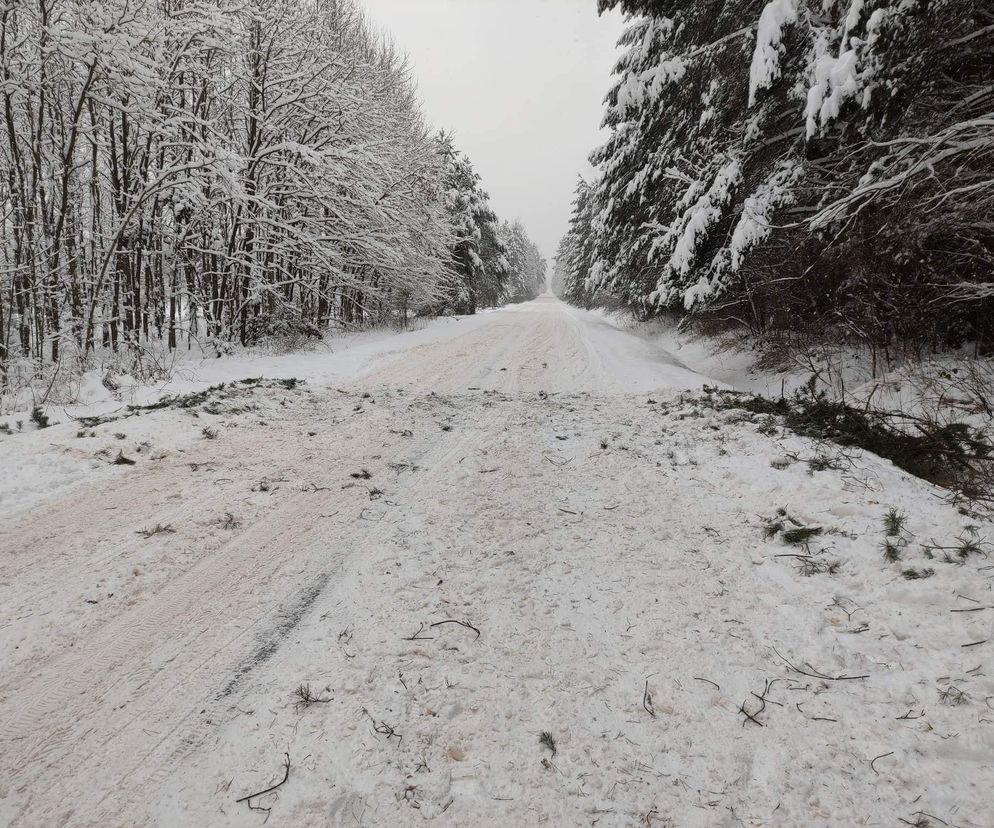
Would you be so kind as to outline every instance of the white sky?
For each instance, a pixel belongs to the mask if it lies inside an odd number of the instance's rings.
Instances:
[[[591,172],[587,156],[601,141],[602,101],[610,85],[616,42],[623,26],[620,14],[597,16],[595,0],[361,0],[373,21],[393,33],[399,47],[410,55],[429,119],[438,127],[453,131],[457,147],[469,155],[499,216],[511,220],[519,217],[546,257],[551,260],[559,240],[566,231],[577,175]]]

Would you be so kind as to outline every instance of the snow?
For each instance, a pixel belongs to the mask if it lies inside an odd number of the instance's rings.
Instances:
[[[844,46],[848,46],[850,34],[858,28],[865,6],[865,0],[850,0],[850,4],[846,16],[843,29],[841,41]]]
[[[629,113],[643,108],[646,104],[658,101],[667,86],[678,83],[685,77],[687,70],[686,60],[680,56],[657,51],[657,44],[672,34],[674,27],[673,19],[652,17],[639,20],[626,30],[621,39],[622,43],[632,45],[619,64],[626,70],[615,88],[617,99],[614,109],[615,114],[623,118]]]
[[[599,392],[609,390],[630,393],[648,393],[663,387],[696,390],[706,385],[721,386],[725,384],[687,366],[671,352],[659,344],[627,330],[602,313],[563,306],[562,312],[567,316],[569,330],[582,333],[584,353],[597,375],[576,381],[568,390]]]
[[[8,516],[59,495],[79,485],[108,476],[107,459],[94,456],[99,449],[110,450],[114,441],[79,452],[78,428],[75,418],[122,414],[128,405],[147,406],[167,397],[196,392],[215,385],[253,378],[277,379],[294,377],[311,384],[326,385],[353,380],[382,360],[414,347],[465,334],[487,324],[488,312],[476,316],[440,318],[423,323],[420,329],[400,333],[387,329],[341,335],[307,352],[275,355],[257,351],[247,351],[220,359],[193,354],[173,365],[169,380],[147,385],[121,378],[122,388],[115,396],[102,383],[98,371],[87,372],[71,392],[72,403],[43,407],[54,425],[40,432],[29,422],[31,403],[23,398],[20,407],[0,417],[0,426],[6,425],[13,433],[10,437],[0,433],[0,462],[5,473],[0,477],[0,512]],[[174,418],[156,413],[145,419],[151,425],[141,428],[140,438],[125,447],[136,448],[154,435],[168,449],[183,448],[196,439],[197,431],[181,428],[184,438],[173,432]]]
[[[823,33],[816,42],[812,73],[812,83],[808,91],[806,109],[806,137],[811,138],[817,134],[819,127],[823,127],[839,116],[843,104],[858,94],[860,86],[857,50],[853,48],[843,50],[837,56],[832,54],[828,46],[827,36]]]
[[[662,58],[658,64],[640,73],[629,74],[618,89],[618,111],[622,113],[640,109],[648,102],[653,103],[659,99],[665,86],[679,82],[686,75],[687,67],[686,62],[679,56]]]
[[[767,180],[752,194],[746,198],[740,219],[735,228],[728,249],[732,271],[736,271],[740,268],[746,253],[752,248],[768,237],[772,231],[773,209],[792,203],[794,196],[792,188],[802,173],[802,166],[795,160],[782,161]]]
[[[780,60],[785,50],[782,43],[784,26],[797,22],[798,9],[796,0],[772,0],[764,8],[758,23],[756,44],[750,69],[749,98],[749,107],[754,106],[759,91],[769,88],[780,75]]]
[[[741,182],[742,170],[738,159],[732,158],[719,168],[710,187],[684,214],[667,235],[666,240],[676,238],[667,266],[669,272],[684,275],[689,272],[709,232],[720,219],[723,209],[732,198],[733,190]],[[706,279],[702,280],[685,292],[683,298],[685,306],[689,309],[698,301],[709,295],[712,288]],[[657,300],[662,298],[662,283],[654,296]]]
[[[0,724],[0,825],[162,825],[465,825],[874,825],[927,813],[962,828],[994,824],[986,773],[994,742],[988,662],[992,569],[983,554],[947,562],[927,546],[989,540],[989,524],[954,509],[937,490],[877,458],[793,437],[763,417],[714,407],[699,390],[710,378],[690,370],[691,344],[675,356],[656,341],[547,298],[385,341],[357,343],[351,352],[258,360],[251,367],[315,379],[305,387],[239,392],[214,413],[163,411],[96,427],[98,445],[153,439],[151,453],[18,515],[0,517]],[[64,425],[0,439],[0,449],[32,445],[39,457],[75,440]],[[799,548],[765,532],[778,509],[823,533]],[[883,517],[891,507],[907,515],[900,563],[882,560]],[[837,572],[805,575],[798,555],[840,564]],[[288,780],[273,793],[238,802],[281,781],[290,759]],[[921,581],[903,578],[908,567],[935,572]],[[240,374],[234,358],[213,377]],[[146,538],[135,533],[158,525],[172,529]]]
[[[674,322],[664,319],[640,322],[623,313],[610,313],[603,310],[589,312],[599,318],[601,322],[640,340],[695,373],[709,378],[709,384],[773,398],[792,393],[806,384],[812,374],[798,366],[788,370],[774,371],[758,367],[759,351],[745,346],[740,336],[712,337],[681,330]],[[846,378],[866,382],[867,376],[850,369]]]
[[[107,462],[72,454],[67,447],[59,445],[54,452],[39,455],[36,445],[26,446],[8,437],[0,450],[3,472],[0,482],[0,509],[3,515],[8,517],[72,488],[109,475],[106,470]]]

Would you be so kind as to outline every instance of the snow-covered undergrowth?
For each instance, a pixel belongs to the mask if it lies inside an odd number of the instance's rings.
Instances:
[[[853,344],[824,342],[816,345],[773,348],[734,331],[712,336],[691,329],[686,331],[667,319],[639,323],[623,312],[599,310],[589,314],[618,330],[627,330],[668,353],[683,366],[757,399],[746,406],[755,411],[762,409],[802,424],[802,435],[877,452],[904,468],[946,488],[954,500],[988,511],[994,508],[994,360],[952,353],[923,359],[909,357],[882,370],[878,355]],[[724,402],[732,406],[743,404],[727,397]]]
[[[261,375],[284,377],[295,368],[310,372],[310,380],[334,380],[354,374],[372,358],[412,342],[429,341],[444,334],[444,329],[460,322],[463,317],[410,318],[405,324],[375,326],[358,332],[329,331],[324,338],[277,338],[257,346],[243,347],[221,342],[218,347],[197,340],[171,351],[162,343],[150,343],[135,351],[100,349],[84,358],[80,353],[65,352],[58,364],[39,367],[34,361],[14,359],[7,362],[5,382],[0,387],[0,417],[11,423],[14,417],[29,413],[35,405],[55,411],[63,407],[81,406],[101,408],[121,403],[148,404],[164,394],[181,393],[223,381]]]
[[[888,368],[869,350],[853,344],[824,342],[806,347],[767,349],[749,336],[736,332],[715,336],[680,329],[674,322],[664,319],[637,323],[624,312],[591,311],[608,324],[637,335],[669,352],[688,368],[726,384],[735,389],[773,398],[790,395],[812,383],[814,390],[826,393],[830,398],[882,411],[895,411],[932,418],[940,422],[962,421],[978,427],[991,428],[994,417],[994,359],[974,357],[967,347],[956,353],[898,360]]]

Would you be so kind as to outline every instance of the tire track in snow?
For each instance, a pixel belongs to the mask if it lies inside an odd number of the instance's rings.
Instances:
[[[368,546],[379,534],[366,523],[344,519],[321,523],[317,537],[307,538],[321,505],[301,493],[231,540],[224,548],[177,579],[144,606],[111,621],[76,648],[33,675],[16,677],[4,695],[15,703],[5,705],[0,770],[8,780],[19,778],[5,793],[17,800],[15,816],[26,825],[39,824],[53,801],[63,803],[60,818],[66,824],[90,824],[89,818],[70,803],[86,801],[89,787],[109,796],[116,790],[154,789],[220,720],[251,673],[252,665],[270,656],[332,577],[321,537],[340,555]],[[411,466],[425,465],[423,472],[398,482],[398,498],[407,490],[435,485],[495,427],[496,410],[485,399],[468,402],[483,413],[473,416],[473,427],[439,435],[436,422],[450,404],[445,398],[404,396],[380,405],[378,443],[369,444],[368,423],[356,423],[354,437],[341,440],[346,449],[336,463],[340,469],[357,467],[356,445]],[[388,434],[396,410],[413,409],[420,428],[413,443]],[[120,755],[113,746],[142,732],[155,734],[144,749]],[[280,579],[280,559],[269,550],[295,550],[294,575]],[[282,621],[266,626],[288,600],[294,625]],[[144,817],[140,811],[129,811],[139,823]],[[306,556],[298,552],[309,545],[313,548]],[[369,503],[356,504],[357,513]]]
[[[602,368],[591,368],[589,345],[582,330],[559,315],[526,309],[507,311],[473,333],[431,347],[411,350],[357,381],[341,407],[330,393],[317,410],[288,412],[286,436],[273,441],[258,435],[239,435],[217,449],[217,456],[247,454],[253,460],[235,476],[241,484],[264,465],[278,466],[303,479],[325,464],[342,475],[365,463],[382,465],[395,462],[425,467],[422,472],[398,474],[389,494],[399,505],[393,520],[365,521],[356,519],[370,506],[365,490],[342,492],[343,514],[324,520],[325,500],[300,493],[282,501],[204,560],[196,561],[153,595],[92,630],[69,651],[36,658],[31,672],[13,677],[0,701],[2,804],[24,825],[131,825],[145,823],[161,786],[230,716],[238,699],[259,686],[284,641],[337,584],[336,577],[346,562],[375,556],[402,520],[417,525],[427,492],[447,498],[465,488],[462,509],[472,508],[507,486],[473,468],[450,480],[464,458],[483,462],[494,455],[496,441],[512,435],[515,448],[503,460],[535,450],[527,438],[534,428],[547,429],[557,408],[529,395],[563,390],[576,383],[600,386],[608,380]],[[333,457],[307,459],[290,432],[320,422],[326,412],[350,407],[357,392],[369,389],[378,402],[366,405],[367,417],[347,419],[335,431]],[[209,479],[193,482],[180,466],[164,469],[148,496],[170,485],[186,488],[187,499],[222,503]],[[102,516],[95,495],[78,531],[86,538],[99,534]],[[535,478],[554,480],[561,476],[539,458]],[[65,556],[48,574],[57,579],[74,570]],[[105,566],[117,554],[103,549],[88,560]],[[392,433],[405,420],[414,426],[411,439]],[[152,502],[147,518],[176,513]],[[456,419],[453,433],[438,428],[449,413]],[[436,553],[442,552],[436,528],[427,528]],[[290,627],[281,627],[280,612],[295,616]],[[498,396],[468,390],[470,386],[490,387]],[[545,513],[540,501],[528,514],[537,517]],[[529,396],[525,407],[506,395]],[[126,486],[119,480],[106,483],[107,488]]]
[[[6,689],[7,709],[2,711],[4,749],[0,764],[4,779],[20,778],[16,792],[23,798],[19,813],[29,820],[36,783],[69,759],[75,768],[42,792],[47,801],[62,787],[78,792],[85,789],[87,780],[96,786],[133,771],[149,759],[102,753],[127,730],[165,723],[166,738],[177,742],[175,730],[195,714],[245,659],[234,652],[251,647],[252,634],[279,608],[285,596],[295,591],[305,572],[329,566],[319,538],[334,534],[339,549],[349,549],[351,535],[361,535],[365,530],[348,527],[346,520],[321,522],[316,513],[324,509],[311,495],[301,493],[229,542],[224,548],[171,583],[145,605],[112,620],[90,638],[34,675],[17,677]],[[355,444],[346,438],[337,465],[341,468],[354,457]],[[279,552],[298,551],[290,573]],[[359,437],[370,430],[364,421],[352,426]],[[304,537],[317,533],[308,550]],[[73,802],[69,791],[57,800]],[[158,742],[151,751],[163,752],[163,744]],[[401,448],[400,439],[393,436],[395,450]]]

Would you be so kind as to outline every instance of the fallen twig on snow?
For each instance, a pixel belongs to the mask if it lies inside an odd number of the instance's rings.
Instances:
[[[136,531],[136,533],[147,539],[159,534],[174,534],[175,530],[171,524],[164,524],[158,523],[153,527]]]
[[[466,622],[451,619],[433,623],[430,625],[432,628],[441,626],[447,624],[456,624],[473,631],[476,633],[476,639],[481,638],[481,631],[474,626]]]
[[[778,679],[766,680],[764,689],[761,695],[750,691],[750,694],[759,700],[761,706],[758,710],[751,712],[745,708],[746,700],[740,705],[739,712],[743,714],[746,718],[742,722],[743,726],[750,721],[759,726],[765,727],[764,723],[758,720],[758,716],[765,711],[768,702],[782,707],[782,703],[776,702],[767,698],[767,695]]]
[[[425,624],[422,622],[420,625],[419,630],[409,637],[405,637],[403,640],[413,641],[418,640],[430,640],[434,637],[430,636],[422,636],[421,634],[425,628]]]
[[[297,698],[295,705],[298,709],[302,707],[306,708],[314,704],[325,703],[329,703],[334,700],[330,698],[321,698],[313,694],[309,683],[301,683],[293,693]]]
[[[369,718],[373,725],[373,729],[377,734],[386,735],[388,742],[390,738],[398,738],[398,746],[402,742],[403,736],[395,731],[395,729],[384,721],[377,722],[375,718],[371,715],[367,709],[363,708],[362,712]]]
[[[831,681],[861,680],[869,678],[869,674],[850,676],[845,675],[839,676],[829,676],[813,668],[810,664],[806,664],[810,671],[800,669],[785,657],[773,646],[774,652],[793,670],[798,673],[806,676]]]
[[[880,755],[871,760],[870,765],[871,769],[875,774],[879,776],[879,771],[876,770],[875,766],[875,762],[883,758],[894,755],[893,751]]]
[[[749,712],[745,707],[746,700],[740,705],[739,712],[743,714],[746,717],[742,724],[745,726],[746,722],[750,721],[761,727],[765,727],[766,726],[755,717],[764,711],[766,706],[765,701],[761,699],[762,705],[758,710],[753,713]]]
[[[333,490],[329,487],[323,487],[319,486],[314,483],[307,483],[302,487],[302,491],[310,493],[315,493],[329,491]]]
[[[241,798],[237,799],[236,803],[248,802],[250,810],[268,810],[253,807],[250,800],[260,797],[273,792],[279,788],[287,782],[290,774],[291,761],[288,753],[285,753],[284,765],[285,769],[285,773],[283,779],[277,783],[265,789]]]
[[[648,680],[645,681],[645,689],[642,703],[645,710],[649,713],[651,717],[655,718],[656,714],[655,713],[649,688]]]
[[[837,722],[838,720],[834,718],[824,717],[816,717],[808,716],[803,710],[800,703],[796,703],[796,707],[798,711],[807,719],[811,721],[816,721]]]
[[[951,824],[934,815],[923,811],[919,811],[912,814],[917,818],[915,822],[911,822],[902,818],[898,818],[898,821],[914,828],[928,828],[932,824],[928,821],[931,819],[935,820],[945,826]]]

